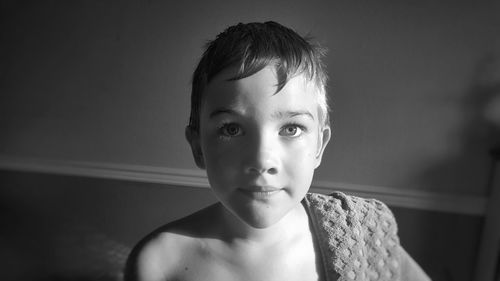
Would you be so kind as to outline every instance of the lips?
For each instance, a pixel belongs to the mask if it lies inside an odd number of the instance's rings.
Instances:
[[[251,192],[269,192],[278,191],[281,189],[271,186],[262,186],[254,185],[256,186],[252,186],[245,188],[243,188],[243,190]]]
[[[253,198],[258,199],[267,199],[281,192],[283,190],[282,189],[271,186],[252,186],[240,189],[242,193]]]

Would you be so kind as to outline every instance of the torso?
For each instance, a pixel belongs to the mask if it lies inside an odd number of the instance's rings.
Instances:
[[[202,235],[183,233],[179,231],[165,234],[165,243],[160,242],[163,246],[164,252],[169,254],[162,255],[170,266],[170,271],[164,280],[189,281],[195,281],[199,280],[210,281],[240,280],[245,281],[276,281],[287,280],[291,281],[316,280],[321,280],[321,272],[320,261],[316,253],[313,235],[306,220],[306,225],[296,227],[307,230],[300,233],[291,239],[275,245],[262,246],[254,243],[225,241],[216,235]],[[199,217],[192,221],[200,221]],[[171,263],[174,258],[176,263]]]
[[[215,280],[219,281],[230,280],[260,281],[265,280],[271,281],[276,280],[288,280],[292,281],[297,280],[318,280],[313,243],[304,239],[291,246],[286,251],[272,248],[259,250],[252,253],[240,252],[246,250],[242,249],[235,250],[217,241],[201,240],[189,242],[189,248],[183,255],[182,262],[178,264],[177,276],[178,280]]]

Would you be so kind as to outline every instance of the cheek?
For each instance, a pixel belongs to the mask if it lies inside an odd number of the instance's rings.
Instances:
[[[224,163],[236,159],[235,154],[237,150],[234,145],[229,145],[223,141],[214,137],[204,142],[203,147],[204,152],[206,156],[207,160],[213,163]]]
[[[283,156],[285,159],[284,163],[288,163],[289,169],[297,170],[301,173],[306,173],[314,163],[316,153],[316,149],[315,142],[311,141],[308,141],[292,147],[286,151]]]
[[[236,149],[235,146],[231,146],[218,139],[212,139],[204,142],[202,147],[204,155],[207,173],[213,185],[220,184],[224,182],[232,181],[236,176],[239,165],[239,153],[241,150]]]

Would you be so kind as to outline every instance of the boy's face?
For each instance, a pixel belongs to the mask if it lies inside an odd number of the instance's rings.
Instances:
[[[233,68],[226,69],[214,78],[204,90],[200,113],[200,134],[192,133],[187,134],[199,167],[206,169],[210,184],[217,198],[228,210],[250,226],[261,228],[270,226],[277,222],[291,210],[298,207],[310,186],[315,168],[319,166],[323,151],[330,138],[330,128],[320,126],[318,107],[314,85],[306,81],[302,75],[292,78],[280,92],[276,93],[277,78],[273,67],[267,67],[253,75],[239,80],[227,81],[237,73]]]

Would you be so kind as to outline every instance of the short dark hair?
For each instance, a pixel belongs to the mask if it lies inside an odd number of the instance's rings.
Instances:
[[[229,27],[217,36],[214,41],[209,41],[197,67],[194,72],[192,81],[191,110],[189,124],[190,130],[199,131],[202,93],[213,78],[223,70],[229,67],[240,67],[237,75],[228,80],[236,80],[251,76],[269,65],[274,65],[277,71],[278,81],[277,93],[281,90],[292,76],[304,73],[308,80],[314,83],[318,93],[317,95],[321,118],[324,125],[329,125],[329,111],[325,88],[327,79],[326,70],[322,60],[327,51],[316,43],[312,43],[310,39],[302,37],[293,30],[273,21],[262,23],[240,23]]]

